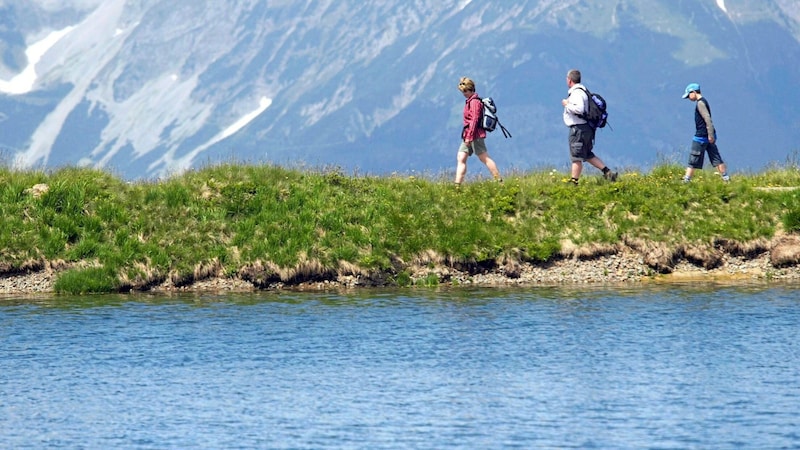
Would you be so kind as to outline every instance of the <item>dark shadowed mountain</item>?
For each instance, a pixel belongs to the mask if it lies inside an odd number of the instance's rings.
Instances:
[[[360,173],[438,173],[453,171],[463,98],[455,87],[461,75],[477,80],[479,94],[495,98],[501,120],[514,136],[507,140],[498,133],[489,136],[489,150],[502,169],[567,168],[566,130],[562,122],[560,100],[566,95],[565,74],[571,67],[582,69],[586,86],[602,94],[610,104],[610,127],[598,133],[597,152],[610,166],[644,168],[663,160],[684,162],[693,129],[693,103],[680,99],[687,82],[699,82],[711,104],[722,153],[733,172],[755,170],[796,157],[800,133],[800,7],[795,0],[625,0],[590,2],[579,0],[486,1],[452,0],[215,0],[178,2],[162,0],[0,0],[0,159],[21,168],[73,165],[105,167],[130,179],[162,176],[219,161],[247,162],[316,167],[336,166]]]

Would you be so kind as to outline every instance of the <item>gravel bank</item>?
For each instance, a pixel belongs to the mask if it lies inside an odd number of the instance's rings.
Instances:
[[[677,261],[669,274],[658,273],[647,263],[642,255],[631,250],[589,259],[566,258],[542,264],[511,264],[479,273],[468,273],[444,266],[420,267],[412,271],[411,282],[424,284],[427,279],[442,285],[487,286],[574,285],[635,284],[656,281],[660,282],[702,280],[733,283],[763,281],[800,281],[800,266],[775,267],[771,262],[770,253],[766,252],[752,259],[724,254],[720,266],[712,269],[707,269],[684,260]],[[52,293],[57,272],[51,269],[31,273],[0,276],[0,294],[8,295],[21,294]],[[236,278],[221,278],[217,277],[198,281],[188,286],[176,287],[168,281],[150,290],[150,292],[244,292],[261,290],[252,283]],[[291,285],[276,283],[265,289],[286,289],[317,290],[379,286],[381,282],[368,277],[348,275],[332,280]]]

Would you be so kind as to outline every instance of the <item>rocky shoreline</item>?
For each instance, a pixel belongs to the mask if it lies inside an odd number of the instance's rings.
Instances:
[[[634,285],[650,282],[680,282],[709,281],[723,283],[742,283],[776,281],[800,282],[800,237],[785,236],[769,242],[751,243],[746,246],[737,245],[726,250],[720,245],[708,249],[682,248],[669,250],[659,247],[644,249],[641,243],[627,243],[616,246],[564,251],[556,260],[538,264],[505,261],[488,268],[462,267],[422,258],[410,265],[407,272],[411,274],[406,284],[421,285],[482,286],[591,285],[617,284]],[[267,284],[259,284],[237,277],[220,277],[213,274],[186,285],[176,286],[169,279],[146,290],[151,293],[196,292],[245,292],[265,290],[323,290],[388,286],[388,276],[343,274],[320,281],[304,281],[296,283],[275,282]],[[48,263],[43,270],[12,274],[0,275],[0,296],[47,293],[53,293],[55,280],[60,268],[53,269]]]

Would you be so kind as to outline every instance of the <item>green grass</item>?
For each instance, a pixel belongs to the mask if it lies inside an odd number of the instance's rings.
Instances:
[[[51,172],[0,170],[0,271],[15,272],[47,260],[80,263],[60,275],[55,288],[61,292],[103,292],[143,289],[169,279],[180,285],[214,272],[234,276],[246,267],[271,267],[284,281],[356,268],[361,273],[387,272],[402,286],[412,282],[405,268],[421,254],[445,264],[485,264],[507,257],[523,261],[545,261],[557,255],[565,244],[577,247],[636,239],[674,244],[712,245],[716,238],[744,242],[771,237],[779,230],[800,232],[800,191],[773,188],[800,186],[800,173],[795,165],[771,168],[759,174],[734,175],[732,183],[723,183],[711,170],[700,171],[689,185],[680,182],[684,167],[664,162],[647,173],[625,172],[617,183],[608,183],[596,174],[585,175],[577,187],[564,182],[568,175],[542,171],[511,175],[502,184],[479,180],[455,190],[450,180],[407,176],[365,177],[347,175],[338,170],[298,171],[278,167],[228,164],[210,167],[158,182],[129,183],[99,170],[68,168]],[[48,185],[39,197],[29,190],[36,184]]]

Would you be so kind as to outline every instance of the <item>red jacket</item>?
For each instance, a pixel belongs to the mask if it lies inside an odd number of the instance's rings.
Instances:
[[[473,141],[478,138],[486,138],[486,132],[480,125],[480,121],[482,113],[483,105],[477,93],[473,93],[470,97],[466,99],[463,115],[463,121],[464,127],[462,133],[462,139],[466,141]]]

